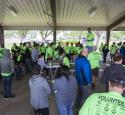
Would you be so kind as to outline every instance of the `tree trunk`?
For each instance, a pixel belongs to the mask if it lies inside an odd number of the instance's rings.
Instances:
[[[95,31],[96,37],[97,35],[96,47],[98,48],[99,47],[100,37],[102,36],[103,32],[104,31]]]

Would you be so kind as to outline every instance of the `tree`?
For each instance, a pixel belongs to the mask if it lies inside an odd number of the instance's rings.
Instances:
[[[14,30],[6,30],[5,29],[4,34],[5,39],[10,39],[12,37],[17,37],[15,38],[19,37],[18,31]]]
[[[40,30],[40,33],[43,41],[45,41],[47,37],[53,33],[53,31],[51,30],[43,30],[45,31]]]
[[[21,30],[19,31],[18,32],[18,33],[21,39],[21,42],[23,42],[23,41],[26,37],[28,32],[30,31],[28,30]]]
[[[111,34],[111,39],[114,40],[122,40],[125,36],[125,32],[123,31],[112,31]]]
[[[95,33],[97,37],[96,45],[97,49],[102,35],[103,33],[103,31],[94,31],[94,33]]]

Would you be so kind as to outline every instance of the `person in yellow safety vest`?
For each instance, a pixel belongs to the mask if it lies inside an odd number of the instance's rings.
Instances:
[[[17,44],[16,46],[15,42],[11,48],[11,52],[14,53],[17,51]]]
[[[14,63],[12,59],[11,58],[11,54],[9,49],[5,49],[3,55],[3,56],[0,61],[0,73],[2,77],[3,81],[3,98],[7,98],[5,99],[9,98],[13,98],[16,96],[12,95],[12,90],[11,92],[12,86],[12,78],[14,71]]]
[[[69,67],[70,69],[70,54],[66,54],[63,59],[63,65],[65,65]]]
[[[17,61],[16,61],[18,65],[22,63],[23,63],[23,54],[20,52],[18,52],[17,57]]]
[[[79,55],[83,49],[83,46],[82,45],[78,43],[76,47],[77,56],[78,55]]]
[[[75,45],[74,47],[72,42],[70,48],[70,53],[71,55],[75,55],[76,54],[76,50]]]
[[[0,48],[0,58],[2,58],[2,48]]]
[[[23,50],[23,44],[21,42],[19,46],[20,50]]]
[[[44,60],[45,60],[46,48],[47,47],[43,44],[41,44],[40,51],[40,53],[44,56]]]
[[[23,44],[23,50],[22,48],[23,52],[24,54],[26,49],[27,48],[26,43]]]
[[[104,45],[102,42],[99,48],[99,51],[102,52],[102,49]]]
[[[75,57],[76,53],[76,47],[72,45],[74,44],[72,43],[71,42],[70,51],[71,57],[71,61],[73,61]]]
[[[53,56],[54,60],[58,61],[60,56],[59,53],[59,51],[57,47],[54,51],[54,55]]]
[[[45,56],[47,61],[52,60],[53,59],[54,49],[52,48],[52,44],[48,45],[48,46],[46,50],[46,56]]]
[[[3,53],[5,49],[0,47],[0,58],[2,58],[3,54]]]
[[[64,51],[63,47],[62,47],[61,43],[58,43],[58,44],[56,48],[59,52],[60,57],[58,58],[60,58]]]
[[[88,32],[86,38],[86,46],[88,49],[90,53],[92,51],[93,43],[95,37],[93,33],[91,32],[91,28],[88,28]]]
[[[89,53],[88,58],[88,59],[90,63],[92,72],[93,78],[92,90],[94,90],[96,87],[96,83],[99,72],[100,63],[101,57],[101,55],[96,51],[97,49],[95,45],[93,48],[93,51]]]
[[[68,42],[67,42],[65,47],[64,48],[65,53],[68,54],[70,53],[70,47]]]
[[[16,61],[16,55],[18,48],[18,46],[14,43],[12,47],[11,48],[12,56],[15,63]]]
[[[115,43],[114,43],[110,46],[110,50],[111,60],[112,62],[117,51],[117,47]]]
[[[17,51],[17,57],[14,70],[15,75],[16,79],[17,80],[21,80],[22,72],[22,68],[21,67],[23,63],[23,58],[24,60],[23,56],[23,52],[19,51]]]
[[[118,69],[121,71],[117,71],[117,69],[112,71],[111,71],[109,75],[108,81],[109,89],[108,87],[109,92],[103,93],[95,93],[88,98],[84,104],[79,112],[79,115],[125,115],[125,99],[122,95],[124,90],[125,90],[125,73],[124,69]],[[119,65],[121,64],[116,64]],[[118,67],[117,65],[116,67]]]
[[[103,41],[100,45],[99,50],[99,52],[102,58],[103,54],[102,50],[104,46]]]
[[[41,54],[45,54],[46,50],[46,48],[44,44],[41,44],[40,48],[40,52]]]
[[[54,51],[55,50],[57,46],[56,44],[52,43],[52,47]]]

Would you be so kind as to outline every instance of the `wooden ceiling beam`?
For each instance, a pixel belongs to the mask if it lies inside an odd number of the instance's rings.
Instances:
[[[113,29],[120,24],[125,21],[125,13],[124,15],[112,23],[106,27],[107,32],[108,31]]]
[[[52,20],[54,28],[56,28],[56,0],[49,0],[50,2],[51,11],[52,15]]]

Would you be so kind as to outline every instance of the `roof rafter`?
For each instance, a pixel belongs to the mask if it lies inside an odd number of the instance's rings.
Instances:
[[[53,27],[56,28],[57,24],[56,26],[56,0],[49,0],[50,2],[50,4],[52,16]]]
[[[119,18],[115,21],[106,27],[106,30],[111,30],[118,26],[120,24],[125,21],[125,14]]]

